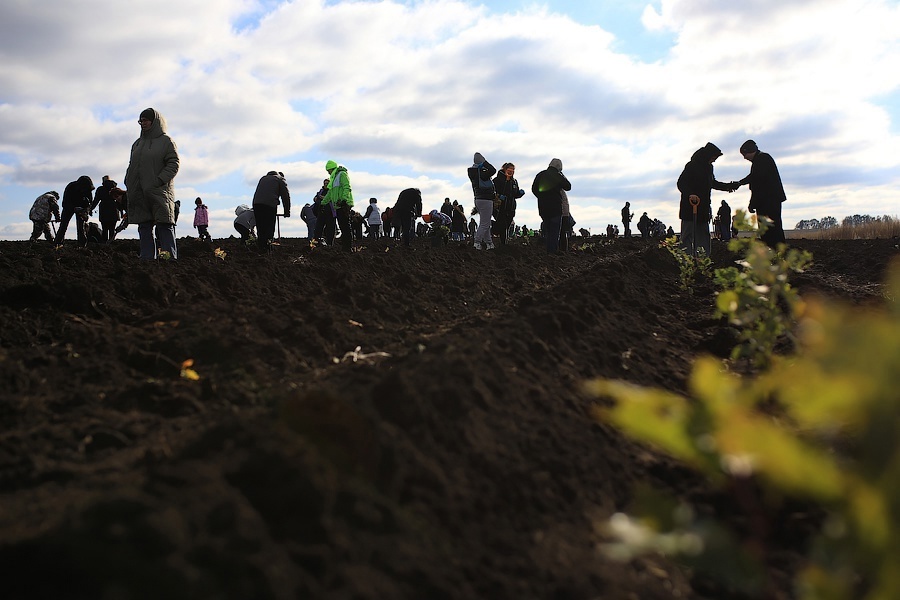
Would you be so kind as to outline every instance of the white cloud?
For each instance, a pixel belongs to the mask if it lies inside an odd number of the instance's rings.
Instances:
[[[886,110],[875,103],[900,88],[900,8],[892,1],[828,0],[727,4],[710,0],[666,0],[646,7],[641,20],[646,29],[674,31],[677,41],[665,58],[650,64],[616,52],[613,35],[597,26],[583,26],[551,9],[525,3],[517,11],[498,14],[464,1],[381,2],[277,2],[166,0],[114,3],[107,0],[27,2],[16,0],[5,8],[0,30],[0,195],[10,223],[0,236],[28,236],[27,208],[36,195],[88,173],[97,180],[105,173],[122,182],[139,111],[150,105],[164,113],[183,160],[175,189],[184,200],[201,195],[216,215],[231,216],[235,203],[248,201],[258,177],[273,167],[286,173],[296,198],[307,199],[319,188],[324,160],[332,157],[350,168],[357,196],[394,199],[403,187],[420,187],[427,201],[448,196],[469,203],[465,169],[477,149],[494,162],[515,161],[523,189],[553,156],[562,158],[573,184],[572,205],[580,225],[599,231],[616,221],[624,200],[678,228],[675,179],[694,149],[712,140],[727,153],[715,165],[722,180],[741,178],[749,167],[736,150],[750,136],[777,159],[787,188],[786,221],[820,217],[816,201],[837,213],[890,213],[900,197],[900,142]],[[530,226],[538,223],[530,194],[519,212]],[[747,203],[745,188],[728,198],[733,207]]]

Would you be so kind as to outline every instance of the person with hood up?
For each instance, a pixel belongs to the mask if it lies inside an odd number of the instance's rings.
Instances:
[[[328,187],[325,195],[322,199],[316,226],[316,237],[320,239],[324,230],[325,234],[325,242],[329,245],[333,245],[336,233],[335,222],[340,229],[342,250],[350,251],[352,247],[352,236],[350,218],[350,211],[354,205],[351,186],[347,169],[332,160],[328,160],[325,167],[329,174]]]
[[[91,192],[95,189],[90,176],[84,175],[69,183],[64,190],[60,223],[55,240],[57,247],[63,243],[68,225],[74,215],[77,227],[77,238],[79,245],[83,246],[87,244],[86,229],[90,205],[92,201]]]
[[[703,147],[695,151],[690,160],[685,166],[677,181],[677,187],[681,194],[679,217],[681,221],[681,241],[686,250],[694,256],[700,248],[709,256],[711,251],[710,222],[712,218],[711,205],[711,189],[732,192],[740,186],[735,182],[725,183],[716,181],[713,170],[713,163],[722,153],[718,147],[710,142]]]
[[[254,231],[256,224],[255,215],[253,209],[246,205],[238,205],[235,210],[236,217],[234,221],[234,229],[240,234],[242,242],[247,242]]]
[[[562,211],[563,193],[571,190],[571,184],[562,172],[563,168],[562,160],[555,158],[550,161],[548,168],[536,175],[532,185],[532,193],[537,197],[538,211],[542,221],[542,228],[548,254],[558,253],[562,222]]]
[[[274,239],[276,230],[277,210],[279,203],[283,203],[283,211],[286,218],[290,218],[290,195],[286,181],[281,173],[273,170],[260,178],[253,199],[252,204],[257,226],[257,242],[259,250],[269,250],[269,245]]]
[[[487,249],[494,249],[491,234],[491,222],[494,206],[494,201],[496,193],[492,179],[497,170],[485,159],[481,153],[475,152],[473,160],[473,165],[466,170],[473,189],[476,210],[479,217],[479,223],[474,236],[474,246],[476,250]]]
[[[168,252],[172,260],[177,259],[177,248],[175,238],[175,197],[173,181],[179,169],[180,161],[175,143],[167,133],[167,124],[162,115],[151,107],[141,112],[138,120],[141,130],[140,136],[132,145],[130,159],[125,178],[127,193],[129,222],[138,224],[140,260],[157,260],[159,250]]]
[[[53,242],[54,238],[51,234],[50,225],[51,217],[58,221],[60,220],[59,206],[58,204],[59,194],[55,191],[50,191],[38,197],[33,204],[29,213],[29,219],[33,221],[33,231],[29,241],[34,242],[43,235],[47,241]]]
[[[746,184],[750,184],[751,196],[748,208],[749,212],[755,212],[770,219],[772,222],[760,239],[773,248],[779,243],[785,242],[782,218],[782,203],[787,200],[780,175],[776,164],[772,156],[759,150],[755,141],[747,140],[740,148],[740,152],[744,158],[752,163],[750,173],[738,182],[738,186]]]
[[[208,211],[208,207],[203,203],[201,198],[197,197],[195,200],[195,213],[193,223],[194,228],[198,230],[198,236],[200,240],[204,240],[208,242],[213,241],[208,231],[209,220]]]

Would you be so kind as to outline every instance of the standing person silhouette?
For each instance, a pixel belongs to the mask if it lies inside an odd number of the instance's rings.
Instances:
[[[176,145],[168,134],[166,121],[159,112],[152,108],[148,108],[141,112],[138,120],[141,130],[140,136],[132,145],[130,159],[125,178],[127,193],[129,222],[138,224],[140,260],[157,260],[159,250],[168,252],[171,259],[177,259],[177,248],[175,238],[176,211],[175,207],[174,178],[178,172],[180,163]]]

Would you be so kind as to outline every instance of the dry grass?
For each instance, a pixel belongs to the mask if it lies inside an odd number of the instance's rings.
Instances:
[[[788,237],[797,238],[832,240],[863,239],[885,239],[900,237],[900,219],[896,217],[884,218],[879,221],[854,226],[850,225],[841,225],[829,229],[809,230],[792,230]]]

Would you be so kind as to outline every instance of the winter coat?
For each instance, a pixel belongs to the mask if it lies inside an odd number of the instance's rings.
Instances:
[[[274,171],[270,171],[264,176],[260,178],[251,204],[268,206],[276,209],[279,205],[279,197],[283,205],[285,213],[289,213],[291,204],[290,199],[290,194],[285,180]]]
[[[175,223],[175,197],[173,180],[179,169],[180,161],[175,143],[169,136],[165,119],[154,109],[155,117],[149,130],[141,132],[140,136],[132,145],[130,159],[125,178],[125,185],[128,192],[128,216],[131,223],[157,222],[171,224]]]
[[[380,208],[375,203],[370,203],[365,213],[365,217],[369,225],[381,225],[382,221]]]
[[[497,172],[496,168],[491,165],[487,160],[481,163],[476,163],[467,169],[467,174],[472,185],[475,200],[489,200],[493,201],[495,192],[493,185],[487,188],[480,185],[478,181],[491,183],[491,179]]]
[[[781,214],[781,204],[786,200],[786,196],[777,166],[773,158],[768,153],[758,152],[752,161],[750,174],[739,182],[743,184],[749,184],[751,192],[751,197],[748,208],[765,216],[775,216]]]
[[[393,209],[394,215],[399,215],[412,214],[418,216],[422,214],[422,199],[420,190],[413,188],[409,188],[404,190],[399,194],[398,199]]]
[[[91,194],[94,188],[92,181],[89,176],[82,176],[77,180],[69,183],[64,190],[62,204],[63,209],[89,208],[92,201]]]
[[[548,167],[547,169],[538,173],[533,181],[532,192],[537,198],[539,216],[545,221],[562,215],[562,192],[571,190],[571,184],[558,168]]]
[[[208,207],[202,204],[195,207],[195,213],[193,222],[193,226],[196,228],[200,226],[208,226],[209,222],[208,213]]]
[[[234,224],[241,224],[249,230],[251,230],[256,226],[255,215],[253,210],[243,205],[236,208],[237,217],[234,221]]]
[[[94,197],[91,207],[92,212],[94,208],[99,206],[98,218],[101,223],[115,223],[119,218],[119,211],[114,200],[109,195],[110,190],[116,187],[116,182],[106,178],[96,191]]]
[[[494,180],[494,186],[501,202],[500,207],[494,211],[497,219],[506,223],[511,223],[514,219],[517,206],[517,199],[523,195],[515,178],[507,178],[504,172],[500,172]]]
[[[347,169],[343,166],[339,166],[333,161],[329,160],[326,164],[326,170],[330,173],[330,178],[327,191],[322,201],[322,205],[331,205],[337,208],[345,206],[351,209],[354,205],[351,186]]]
[[[466,216],[461,205],[455,207],[451,216],[452,220],[451,229],[452,232],[465,232],[467,223]]]
[[[35,222],[41,222],[46,223],[51,220],[51,215],[58,221],[60,217],[59,212],[59,207],[57,197],[54,193],[47,192],[39,197],[35,200],[29,213],[29,219]]]
[[[677,187],[681,194],[679,213],[680,220],[693,220],[693,209],[689,200],[690,195],[697,195],[700,199],[697,215],[697,223],[707,223],[712,219],[711,202],[711,190],[730,191],[731,187],[715,179],[711,160],[717,149],[708,145],[695,151],[690,160],[685,166],[677,182]]]

